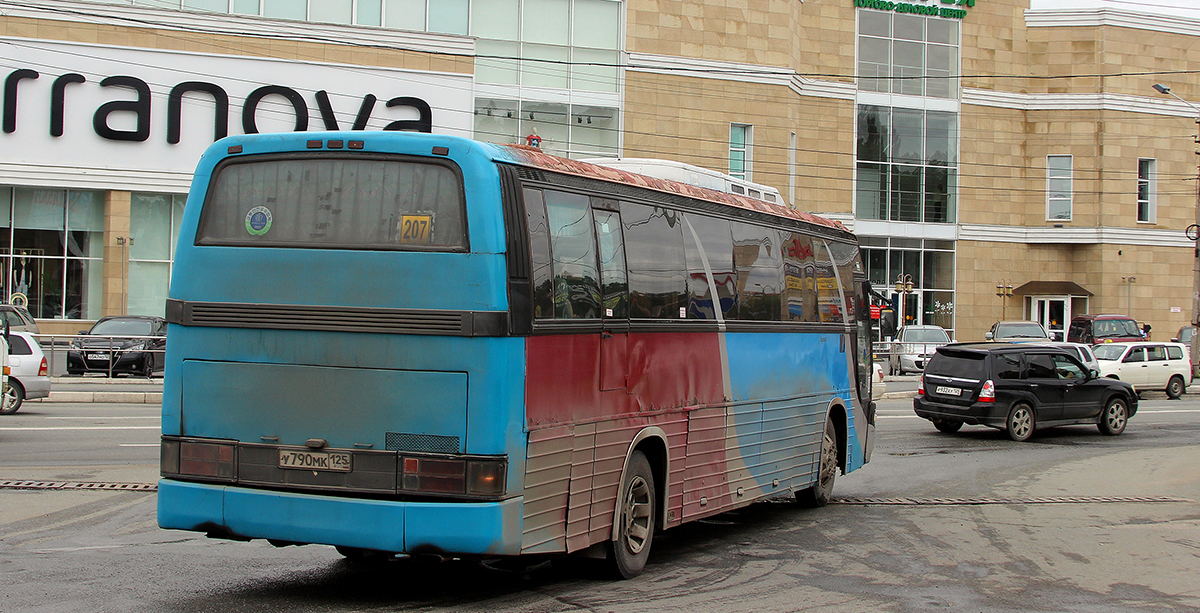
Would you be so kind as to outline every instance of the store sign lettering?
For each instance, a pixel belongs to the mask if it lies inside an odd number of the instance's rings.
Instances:
[[[100,105],[93,114],[93,128],[96,134],[108,140],[142,142],[149,140],[151,129],[151,89],[145,81],[131,76],[111,76],[99,81],[99,87],[126,90],[135,95],[134,99],[113,100]],[[178,144],[180,140],[183,95],[196,92],[211,97],[214,104],[214,141],[228,135],[230,96],[217,84],[198,81],[178,83],[171,90],[167,99],[167,143]],[[267,96],[282,97],[291,106],[295,117],[294,130],[298,132],[308,131],[309,105],[297,90],[285,86],[267,85],[253,90],[243,101],[241,118],[243,133],[258,134],[256,118],[258,107]],[[432,107],[422,98],[402,96],[386,101],[386,108],[410,108],[417,111],[418,119],[391,121],[383,130],[432,133]],[[35,81],[42,75],[32,69],[19,69],[10,73],[4,81],[2,130],[10,134],[17,130],[18,114],[18,94],[22,81]],[[69,73],[56,77],[51,86],[50,135],[62,138],[69,86],[87,83],[84,75]],[[315,91],[314,98],[325,130],[343,130],[337,121],[327,90]],[[373,94],[365,94],[350,130],[365,130],[378,100]],[[136,120],[132,129],[119,129],[111,126],[109,119],[114,113],[129,113]]]
[[[967,14],[967,10],[937,6],[896,2],[885,0],[855,0],[855,7],[863,8],[933,16],[955,19],[963,19]],[[970,7],[975,7],[975,0],[939,0],[941,4],[945,4]]]

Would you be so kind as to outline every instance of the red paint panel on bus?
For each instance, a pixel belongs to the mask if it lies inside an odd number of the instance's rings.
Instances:
[[[720,347],[716,333],[630,333],[625,360],[627,388],[623,390],[601,391],[600,368],[600,333],[535,336],[527,338],[526,414],[527,424],[531,429],[569,423],[591,423],[620,415],[721,403],[724,399]]]

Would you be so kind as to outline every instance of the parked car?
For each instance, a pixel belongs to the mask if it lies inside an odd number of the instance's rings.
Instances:
[[[1177,333],[1176,337],[1172,338],[1171,342],[1181,343],[1190,346],[1191,341],[1195,328],[1194,326],[1189,325],[1181,327]]]
[[[0,402],[0,414],[14,414],[22,405],[24,400],[49,397],[51,387],[51,381],[48,370],[48,362],[38,341],[29,332],[11,331],[9,337],[9,356],[8,360],[11,371],[6,389]]]
[[[992,341],[1023,342],[1028,341],[1049,341],[1054,340],[1043,326],[1039,322],[1019,320],[1020,321],[1001,321],[994,323],[991,329],[985,333],[985,340]]]
[[[17,331],[28,332],[34,334],[40,334],[36,321],[25,308],[12,305],[6,305],[0,304],[0,313],[9,324],[10,330]]]
[[[91,372],[118,374],[133,374],[150,377],[153,372],[162,370],[166,338],[166,321],[161,317],[127,315],[104,317],[95,323],[90,330],[80,332],[81,338],[74,339],[67,353],[67,374],[80,374]]]
[[[925,364],[936,348],[951,342],[949,335],[943,328],[935,325],[912,325],[901,327],[896,336],[889,360],[891,373],[903,375],[908,372],[918,372],[923,370]]]
[[[873,365],[872,400],[880,400],[886,392],[885,371],[884,367],[882,363],[873,361]]]
[[[988,426],[1006,431],[1013,441],[1027,441],[1037,429],[1062,425],[1093,424],[1104,434],[1117,435],[1124,431],[1128,420],[1137,412],[1138,397],[1133,387],[1124,381],[1102,377],[1096,371],[1090,371],[1072,354],[1061,348],[1035,344],[997,343],[952,344],[938,348],[923,373],[913,407],[917,415],[931,421],[940,432],[957,432],[964,424]]]
[[[1079,343],[1073,343],[1063,342],[1036,343],[1044,346],[1057,347],[1064,349],[1073,355],[1078,359],[1090,370],[1100,370],[1099,364],[1096,358],[1091,345]]]
[[[1180,398],[1191,379],[1192,367],[1187,345],[1176,343],[1133,342],[1129,343],[1108,343],[1095,346],[1094,351],[1099,362],[1101,375],[1130,383],[1137,391],[1154,390],[1164,390],[1170,399]]]
[[[1115,314],[1099,314],[1097,315],[1080,315],[1073,317],[1068,328],[1067,341],[1096,345],[1100,343],[1140,341],[1144,340],[1141,328],[1135,320],[1125,315]]]

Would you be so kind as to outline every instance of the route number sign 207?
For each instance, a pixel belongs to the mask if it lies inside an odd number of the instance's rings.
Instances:
[[[432,217],[429,215],[402,215],[400,225],[400,238],[399,242],[402,244],[429,244],[431,239],[431,233]]]

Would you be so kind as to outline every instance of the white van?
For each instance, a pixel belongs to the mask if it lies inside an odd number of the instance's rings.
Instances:
[[[1177,343],[1137,342],[1102,343],[1093,347],[1102,376],[1118,379],[1132,384],[1139,392],[1147,390],[1163,390],[1173,400],[1185,392],[1191,378],[1192,369],[1188,349],[1185,345]]]

